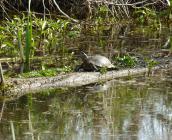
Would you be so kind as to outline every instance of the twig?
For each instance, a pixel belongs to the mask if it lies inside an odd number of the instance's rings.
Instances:
[[[74,22],[78,23],[78,20],[74,19],[70,17],[60,9],[59,5],[57,4],[55,0],[53,0],[53,1],[57,8],[60,12],[62,14],[69,19]]]
[[[49,12],[50,18],[51,16],[49,9],[46,7],[45,3],[45,0],[42,1],[44,9],[44,15],[43,13],[44,19],[45,22],[46,10]]]
[[[29,0],[28,9],[28,13],[30,16],[30,10],[31,12],[30,8],[31,4],[31,0]]]
[[[5,7],[3,3],[4,2],[0,2],[0,6],[2,9],[4,14],[5,13],[6,14],[9,19],[10,19],[10,18],[7,12],[6,13]]]

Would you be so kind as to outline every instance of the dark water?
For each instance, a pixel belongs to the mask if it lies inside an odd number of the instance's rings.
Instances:
[[[163,70],[155,73],[149,77],[142,75],[129,80],[125,79],[119,79],[100,85],[92,85],[80,88],[66,89],[60,89],[24,96],[15,101],[1,102],[1,112],[0,135],[0,139],[5,140],[11,140],[15,138],[18,140],[126,140],[168,140],[172,139],[172,70],[167,71]]]

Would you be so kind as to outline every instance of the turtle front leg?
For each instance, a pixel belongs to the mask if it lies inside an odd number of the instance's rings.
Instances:
[[[99,71],[98,67],[94,65],[92,65],[94,70],[92,71],[96,71],[94,72]]]

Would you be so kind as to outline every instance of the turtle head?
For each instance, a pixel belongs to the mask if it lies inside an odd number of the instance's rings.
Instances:
[[[86,53],[82,51],[81,50],[80,56],[83,61],[87,61],[88,59],[88,57]]]

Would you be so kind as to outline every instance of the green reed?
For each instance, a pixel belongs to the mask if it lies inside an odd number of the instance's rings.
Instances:
[[[25,61],[28,65],[30,61],[30,54],[31,48],[32,34],[32,20],[30,16],[28,18],[26,30],[26,42],[25,46],[26,44],[25,49]]]
[[[20,54],[20,61],[23,62],[24,62],[24,53],[22,43],[22,31],[20,30],[19,29],[17,33],[18,39],[18,46]]]

